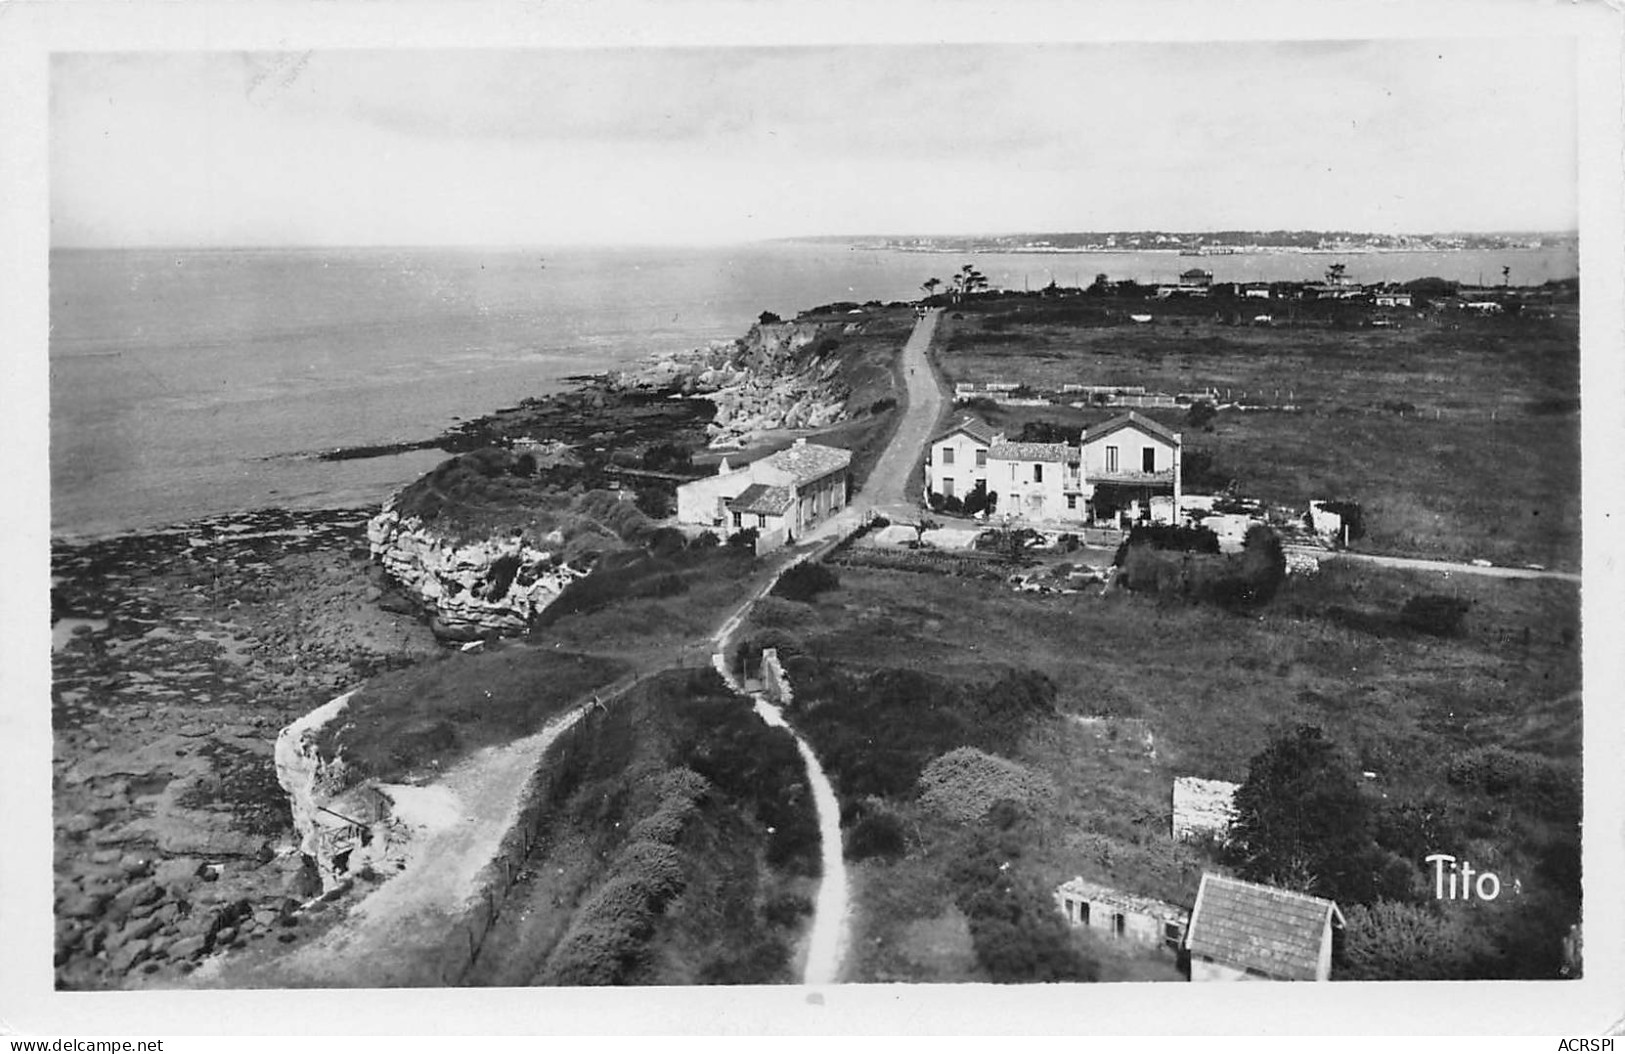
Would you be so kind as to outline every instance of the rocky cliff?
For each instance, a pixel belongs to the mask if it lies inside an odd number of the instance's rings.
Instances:
[[[559,548],[538,549],[519,536],[462,543],[414,516],[402,516],[391,501],[369,521],[367,532],[371,553],[395,582],[429,615],[435,634],[443,640],[476,640],[489,633],[509,634],[521,631],[574,580],[587,573],[558,559]],[[546,538],[563,547],[563,533],[555,531]]]
[[[622,382],[636,387],[673,388],[690,395],[705,395],[717,408],[707,430],[712,447],[741,446],[752,433],[774,429],[822,427],[842,419],[851,388],[841,379],[840,338],[855,330],[856,323],[795,321],[754,325],[744,338],[662,356],[639,370],[622,375]]]

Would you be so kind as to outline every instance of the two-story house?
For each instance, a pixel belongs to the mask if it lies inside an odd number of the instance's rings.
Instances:
[[[1014,443],[1006,441],[993,443],[987,454],[987,488],[1000,496],[998,509],[1001,513],[1027,520],[1084,522],[1088,515],[1079,448],[1063,443]]]
[[[994,433],[982,422],[973,418],[965,418],[946,431],[932,438],[928,446],[925,464],[927,493],[962,499],[987,479],[987,461],[989,449],[1004,438],[1002,433]]]
[[[1085,429],[1082,438],[1082,458],[1083,494],[1089,499],[1091,515],[1097,520],[1123,518],[1131,520],[1150,519],[1163,522],[1178,522],[1181,494],[1181,435],[1148,418],[1131,411]]]

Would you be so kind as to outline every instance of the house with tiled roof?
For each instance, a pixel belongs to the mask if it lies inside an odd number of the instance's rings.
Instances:
[[[791,541],[846,506],[850,498],[851,451],[797,440],[793,445],[742,467],[734,468],[724,459],[717,473],[677,487],[678,520],[682,525],[711,528],[724,537],[745,528],[758,530],[758,552]]]
[[[1094,519],[1150,520],[1164,522],[1178,522],[1181,502],[1181,478],[1182,436],[1148,417],[1130,411],[1085,429],[1081,439],[1084,488]]]
[[[986,486],[988,452],[993,444],[1003,440],[1003,434],[994,432],[980,420],[967,416],[930,440],[927,449],[925,468],[927,495],[934,494],[963,499],[980,485]]]
[[[987,485],[989,490],[1000,495],[998,508],[1001,513],[1027,520],[1084,523],[1088,510],[1080,469],[1080,450],[1066,443],[1026,443],[1005,441],[992,444],[987,453]]]
[[[1192,981],[1259,980],[1328,980],[1331,972],[1333,930],[1346,924],[1336,903],[1309,895],[1204,872],[1186,935]]]

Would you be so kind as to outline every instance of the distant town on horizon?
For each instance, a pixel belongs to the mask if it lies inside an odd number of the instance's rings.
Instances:
[[[1073,232],[1036,232],[970,235],[857,235],[819,236],[786,240],[849,243],[861,249],[933,252],[1081,252],[1178,251],[1196,255],[1268,251],[1335,252],[1392,252],[1480,250],[1496,251],[1555,248],[1573,245],[1578,241],[1578,231],[1513,231],[1406,233],[1380,233],[1337,230],[1272,230],[1164,231],[1151,229]]]

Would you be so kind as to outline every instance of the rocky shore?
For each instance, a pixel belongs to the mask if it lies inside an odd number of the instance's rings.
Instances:
[[[268,510],[91,542],[53,544],[53,800],[55,852],[57,986],[68,990],[178,984],[203,958],[260,943],[296,941],[324,902],[294,840],[287,796],[277,782],[271,751],[281,727],[372,674],[438,653],[439,647],[370,562],[365,537],[366,510],[301,513]]]
[[[658,359],[632,374],[577,379],[576,389],[522,402],[422,443],[326,453],[323,458],[361,457],[430,446],[473,455],[465,475],[501,454],[503,480],[530,474],[566,498],[570,532],[481,529],[479,538],[462,537],[393,507],[300,513],[269,509],[93,541],[52,542],[54,866],[57,986],[66,990],[175,986],[212,957],[308,939],[329,909],[368,881],[368,868],[341,882],[318,872],[294,828],[289,791],[279,783],[274,753],[280,732],[381,672],[443,653],[442,643],[522,630],[601,552],[662,518],[679,483],[705,470],[691,465],[691,450],[737,446],[761,430],[820,427],[842,419],[850,391],[841,377],[840,339],[861,323],[838,319],[758,324],[744,338]]]

